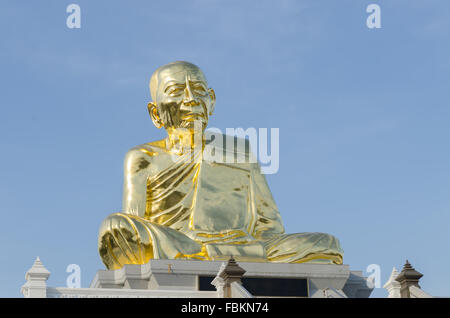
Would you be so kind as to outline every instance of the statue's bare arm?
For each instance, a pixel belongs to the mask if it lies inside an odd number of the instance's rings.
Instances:
[[[149,170],[151,159],[151,157],[147,155],[139,149],[139,146],[128,151],[124,163],[124,180],[123,203],[123,213],[144,217],[146,210],[147,184],[147,180],[149,175]]]

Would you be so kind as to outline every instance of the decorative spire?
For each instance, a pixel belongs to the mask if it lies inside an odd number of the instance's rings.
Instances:
[[[226,280],[228,279],[232,279],[240,281],[240,278],[244,275],[246,271],[238,265],[234,258],[231,255],[231,257],[228,261],[227,265],[225,267],[221,272],[219,275],[222,279]]]
[[[401,273],[397,276],[396,280],[400,282],[400,283],[404,280],[416,281],[418,286],[418,282],[421,277],[423,277],[423,274],[415,270],[409,262],[407,259],[406,262]]]
[[[46,298],[46,282],[50,275],[50,273],[44,266],[41,261],[39,257],[37,257],[33,265],[26,273],[25,278],[28,281],[22,286],[21,290],[25,297],[30,298],[38,297],[41,298]]]
[[[407,259],[406,262],[402,270],[395,280],[399,282],[401,286],[401,291],[400,291],[402,299],[403,298],[410,298],[410,294],[409,287],[411,286],[415,286],[419,288],[420,288],[419,283],[420,278],[424,275],[415,270],[409,262]]]
[[[214,279],[211,284],[215,286],[217,290],[220,297],[228,298],[232,297],[231,284],[235,282],[242,284],[241,279],[246,271],[238,265],[234,258],[231,256],[226,265],[223,262],[217,275]]]
[[[36,278],[34,277],[44,278],[46,281],[51,273],[46,269],[38,256],[35,261],[33,265],[26,273],[25,278],[26,280],[30,280],[31,277]]]

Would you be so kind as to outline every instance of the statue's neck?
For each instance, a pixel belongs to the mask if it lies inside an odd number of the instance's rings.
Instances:
[[[181,154],[194,149],[199,146],[204,146],[205,142],[203,131],[200,131],[192,129],[180,128],[174,129],[168,129],[167,132],[168,134],[166,138],[166,147],[169,151],[177,154]]]

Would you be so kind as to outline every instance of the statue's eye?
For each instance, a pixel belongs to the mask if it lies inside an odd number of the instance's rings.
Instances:
[[[168,95],[173,96],[179,96],[183,91],[183,89],[179,87],[172,87],[174,88],[169,88],[166,92]]]
[[[194,90],[198,93],[202,95],[204,95],[206,93],[206,89],[202,86],[198,85],[199,86],[194,86]]]

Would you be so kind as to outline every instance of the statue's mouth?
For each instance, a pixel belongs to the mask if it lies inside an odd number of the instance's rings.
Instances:
[[[197,120],[204,122],[206,118],[205,117],[203,114],[194,113],[190,113],[183,116],[181,117],[182,121],[187,122],[193,122]]]

